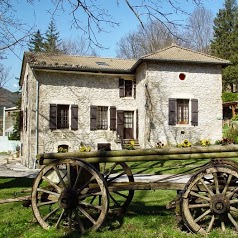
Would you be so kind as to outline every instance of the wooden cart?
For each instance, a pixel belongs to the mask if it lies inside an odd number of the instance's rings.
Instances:
[[[208,147],[174,148],[156,149],[111,151],[60,153],[51,153],[41,154],[37,156],[38,161],[43,167],[35,179],[33,186],[31,199],[33,212],[40,225],[45,229],[52,227],[60,228],[62,227],[70,230],[78,229],[82,234],[89,230],[97,230],[102,224],[109,213],[117,212],[122,213],[126,210],[132,200],[135,190],[175,189],[180,192],[176,203],[179,208],[181,219],[186,226],[193,232],[204,234],[209,233],[213,228],[220,227],[223,231],[228,227],[238,231],[238,164],[230,158],[238,158],[238,146],[212,146]],[[210,162],[201,167],[185,182],[179,182],[178,178],[180,175],[154,180],[151,179],[143,180],[140,176],[134,177],[129,166],[125,162],[159,161],[172,160],[187,160],[189,159],[209,159]]]

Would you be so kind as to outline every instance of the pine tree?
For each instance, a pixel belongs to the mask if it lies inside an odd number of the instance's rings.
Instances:
[[[40,30],[38,30],[32,37],[28,44],[28,47],[29,51],[34,52],[43,52],[44,50],[43,43],[44,39],[42,35],[41,34]]]
[[[233,85],[238,83],[238,73],[237,75],[238,69],[238,7],[235,0],[225,0],[224,9],[220,9],[214,21],[214,38],[211,44],[211,48],[212,54],[218,57],[225,59],[230,60],[233,64],[227,67],[223,71],[223,89],[226,89],[229,85],[232,91]]]
[[[60,42],[59,36],[59,32],[58,32],[55,24],[53,18],[49,24],[48,28],[45,35],[46,35],[46,40],[45,38],[44,46],[45,52],[50,53],[59,53],[62,51],[59,48],[61,43]]]

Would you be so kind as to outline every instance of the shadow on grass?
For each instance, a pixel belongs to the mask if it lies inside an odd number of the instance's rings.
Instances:
[[[16,178],[1,178],[0,181],[0,189],[15,188],[28,187],[32,187],[34,179],[32,178],[18,177]]]

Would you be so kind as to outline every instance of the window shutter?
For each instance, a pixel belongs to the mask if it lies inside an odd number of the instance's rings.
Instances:
[[[50,126],[49,124],[50,129],[57,129],[57,105],[55,104],[50,104]]]
[[[19,117],[20,115],[20,119],[19,126],[21,131],[23,128],[23,111],[18,112],[20,113]]]
[[[125,97],[125,88],[124,79],[119,78],[119,97]]]
[[[136,97],[136,80],[134,80],[133,83],[134,97],[135,99]]]
[[[138,139],[139,131],[139,122],[138,109],[136,111],[136,139]]]
[[[124,130],[124,112],[120,110],[118,110],[117,113],[117,132],[119,136],[123,139],[124,137],[124,132],[123,134]]]
[[[71,105],[71,130],[78,130],[78,105]]]
[[[192,99],[191,101],[192,113],[191,124],[194,126],[198,126],[198,100],[196,99]]]
[[[116,130],[116,107],[112,106],[110,108],[110,130]]]
[[[96,130],[97,128],[97,107],[95,106],[91,106],[90,109],[90,130]]]
[[[173,98],[170,98],[169,101],[169,125],[176,125],[177,121],[177,100]]]

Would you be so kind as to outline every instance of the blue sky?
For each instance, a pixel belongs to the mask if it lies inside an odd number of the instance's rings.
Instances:
[[[101,56],[106,57],[116,57],[116,43],[127,33],[136,29],[139,23],[134,15],[130,11],[123,1],[121,0],[118,8],[116,4],[116,0],[99,0],[109,10],[111,15],[114,16],[116,22],[120,23],[119,27],[111,28],[104,28],[109,33],[97,33],[97,39],[106,49],[102,50],[96,49],[97,53]],[[43,34],[46,31],[50,21],[51,17],[47,10],[52,9],[51,2],[50,0],[35,1],[34,5],[27,4],[25,0],[20,1],[13,1],[18,3],[15,8],[17,17],[31,26],[35,25],[35,30],[40,29]],[[10,74],[9,72],[10,79],[4,87],[15,92],[18,88],[18,79],[20,76],[21,64],[24,51],[27,51],[27,47],[23,48],[18,47],[13,51],[16,53],[6,52],[7,59],[1,61],[5,66],[10,69]],[[68,14],[64,14],[56,14],[55,21],[57,28],[60,33],[60,39],[71,38],[76,38],[81,36],[82,32],[71,28],[71,18]],[[223,8],[224,0],[204,0],[204,6],[208,9],[210,9],[215,16],[219,9]],[[191,13],[196,5],[191,4],[186,0],[180,0],[179,3],[181,8]],[[185,21],[188,16],[184,15],[173,14],[172,16],[173,20],[180,21]],[[165,0],[160,1],[164,2],[163,7],[168,12],[172,12]]]

